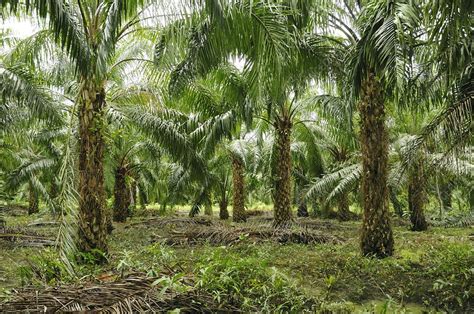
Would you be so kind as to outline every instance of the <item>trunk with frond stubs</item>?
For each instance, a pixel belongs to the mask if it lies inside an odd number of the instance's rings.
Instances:
[[[291,223],[293,219],[291,211],[291,132],[292,124],[289,115],[283,115],[278,118],[275,125],[276,129],[276,138],[275,143],[276,147],[275,151],[276,155],[274,174],[275,189],[274,194],[274,227],[284,227]]]
[[[228,204],[228,202],[226,198],[224,196],[219,202],[219,217],[221,220],[225,220],[229,218],[229,213],[227,208]]]
[[[408,203],[410,215],[410,219],[412,224],[411,229],[413,231],[422,231],[427,230],[428,226],[425,218],[424,211],[425,202],[427,201],[427,196],[425,190],[425,186],[423,170],[423,165],[420,161],[410,172],[409,175],[408,198]]]
[[[127,177],[127,167],[121,166],[116,169],[115,173],[114,196],[114,202],[113,215],[114,221],[119,222],[124,222],[128,218],[130,213],[131,199],[131,195],[126,181]]]
[[[243,162],[238,158],[233,156],[232,161],[232,169],[233,191],[233,214],[232,212],[234,222],[246,222],[245,201],[244,173]]]
[[[338,201],[338,211],[337,215],[339,220],[342,221],[347,221],[351,219],[351,213],[349,209],[349,201],[347,193],[342,193]]]
[[[38,196],[31,183],[29,184],[29,188],[28,190],[29,194],[28,203],[29,201],[28,208],[28,214],[31,215],[39,212],[39,205]]]
[[[361,236],[361,250],[364,255],[375,256],[381,258],[393,255],[394,245],[393,235],[390,223],[388,203],[387,169],[388,153],[388,136],[385,124],[385,113],[383,91],[380,83],[373,73],[369,73],[362,83],[362,92],[361,99],[359,103],[360,121],[360,135],[362,162],[363,166],[361,188],[363,200],[363,222]]]
[[[104,147],[105,145],[103,135],[105,125],[104,123],[105,93],[104,89],[86,85],[81,92],[79,107],[79,207],[79,227],[78,246],[81,251],[86,252],[95,252],[98,250],[103,253],[107,253],[107,220],[106,199],[104,185]]]

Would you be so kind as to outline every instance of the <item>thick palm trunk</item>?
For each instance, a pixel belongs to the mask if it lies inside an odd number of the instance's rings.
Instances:
[[[127,185],[126,180],[127,171],[126,167],[118,167],[115,172],[114,197],[114,208],[113,215],[114,221],[119,222],[124,222],[129,217],[131,201],[131,197],[129,189]]]
[[[409,175],[408,198],[408,203],[410,215],[410,218],[412,225],[411,229],[414,231],[422,231],[427,230],[427,223],[424,214],[424,206],[427,199],[425,191],[425,183],[424,181],[422,164],[421,163],[417,165],[416,169],[412,169]]]
[[[228,202],[226,198],[224,197],[220,200],[219,205],[219,218],[223,220],[225,220],[229,218],[229,213],[227,208],[228,204]]]
[[[338,203],[338,211],[337,215],[339,220],[343,221],[347,221],[351,219],[351,213],[349,209],[349,202],[348,195],[345,193],[341,195],[339,200]]]
[[[362,97],[360,101],[359,106],[361,125],[360,136],[363,168],[361,188],[362,192],[364,209],[362,230],[361,235],[361,247],[363,255],[373,255],[380,258],[393,255],[394,244],[388,209],[387,167],[388,151],[388,136],[385,125],[385,118],[383,92],[379,82],[373,73],[370,73],[363,82],[362,87]]]
[[[29,185],[29,198],[28,213],[29,215],[34,214],[39,212],[39,205],[38,196],[36,192],[35,192],[31,183]]]
[[[291,203],[291,138],[291,132],[292,124],[288,115],[284,115],[276,121],[276,149],[274,150],[276,154],[276,160],[274,172],[275,174],[274,209],[274,227],[283,227],[292,222]]]
[[[78,245],[79,249],[85,252],[91,252],[94,250],[99,250],[103,252],[107,252],[107,245],[106,241],[107,233],[107,221],[106,200],[104,186],[104,171],[103,167],[104,153],[104,142],[103,135],[104,121],[105,93],[102,88],[84,88],[81,93],[81,99],[79,111],[79,197],[79,241]]]
[[[242,161],[238,157],[233,157],[232,160],[233,198],[233,222],[246,222],[245,201],[244,173],[243,165]]]

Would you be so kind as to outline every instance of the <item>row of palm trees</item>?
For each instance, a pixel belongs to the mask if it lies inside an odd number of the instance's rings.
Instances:
[[[274,144],[268,151],[266,179],[270,181],[274,210],[274,227],[284,227],[292,223],[293,177],[299,186],[295,195],[304,214],[306,203],[325,179],[338,185],[329,196],[337,195],[340,214],[348,216],[347,188],[359,179],[364,213],[361,240],[362,254],[383,257],[392,255],[394,246],[388,207],[392,192],[389,183],[389,132],[386,121],[391,111],[408,109],[419,112],[441,107],[446,108],[408,144],[399,168],[410,173],[409,195],[414,229],[426,229],[422,211],[423,199],[418,182],[425,177],[419,165],[426,163],[420,155],[432,140],[443,140],[442,152],[456,152],[471,145],[472,81],[472,39],[469,27],[473,6],[470,1],[405,1],[399,0],[329,1],[322,4],[316,1],[198,1],[189,7],[184,4],[165,17],[165,25],[161,27],[163,17],[153,16],[166,9],[159,1],[126,1],[2,0],[3,14],[27,13],[40,20],[43,30],[16,45],[2,60],[2,117],[18,120],[13,115],[23,112],[41,128],[70,129],[63,148],[67,152],[57,156],[61,176],[51,180],[61,196],[77,185],[77,195],[71,194],[68,200],[78,200],[78,248],[82,251],[107,251],[108,210],[106,204],[106,158],[114,158],[114,216],[119,222],[127,217],[131,199],[145,200],[146,182],[159,182],[167,168],[170,179],[165,204],[186,187],[193,186],[195,208],[209,207],[211,191],[217,186],[222,219],[226,217],[230,180],[220,180],[226,169],[211,170],[213,162],[219,168],[219,156],[230,156],[232,173],[234,221],[245,220],[243,198],[252,189],[244,187],[245,159],[238,144],[247,141],[249,135]],[[327,146],[340,174],[324,176],[315,143],[319,137],[334,140]],[[77,166],[77,181],[65,186],[66,166]],[[299,155],[291,152],[294,137],[305,143],[306,152]],[[77,162],[70,149],[77,137]],[[344,166],[357,154],[355,166]],[[10,103],[23,110],[8,110]],[[48,200],[53,208],[63,207],[53,201]],[[352,125],[354,111],[358,125]],[[244,64],[240,70],[234,63]],[[329,94],[321,96],[321,88]]]

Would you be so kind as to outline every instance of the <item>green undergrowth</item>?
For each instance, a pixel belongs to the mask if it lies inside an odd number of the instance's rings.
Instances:
[[[345,240],[338,244],[307,245],[293,244],[284,245],[272,243],[256,244],[244,237],[238,245],[217,247],[208,245],[171,247],[151,240],[166,236],[163,229],[145,225],[118,224],[110,240],[110,251],[108,264],[97,266],[90,262],[78,266],[74,275],[70,274],[59,261],[55,249],[19,248],[6,251],[0,260],[0,277],[6,280],[0,282],[4,296],[14,287],[29,284],[40,286],[51,286],[95,280],[109,276],[114,280],[137,272],[160,278],[158,283],[168,289],[199,289],[211,294],[220,302],[236,305],[245,311],[292,312],[306,311],[351,313],[356,312],[394,313],[451,312],[469,312],[473,310],[474,252],[473,243],[469,236],[473,230],[460,228],[431,228],[426,232],[412,232],[403,227],[395,227],[396,252],[394,256],[383,260],[361,257],[358,247],[358,223],[340,223],[332,221],[341,228],[324,232],[337,232],[337,236]],[[20,224],[28,223],[21,217]]]

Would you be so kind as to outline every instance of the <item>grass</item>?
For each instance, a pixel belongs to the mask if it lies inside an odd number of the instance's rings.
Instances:
[[[339,244],[320,244],[308,245],[296,244],[254,243],[242,235],[241,241],[231,246],[216,246],[204,245],[170,247],[150,239],[164,239],[180,227],[172,225],[157,228],[150,224],[132,224],[144,220],[141,215],[124,224],[117,224],[110,240],[110,251],[109,264],[105,266],[84,266],[78,270],[77,278],[68,278],[60,270],[56,279],[54,271],[49,278],[37,278],[33,283],[54,285],[61,281],[74,280],[111,275],[119,277],[130,272],[140,271],[156,277],[165,266],[195,276],[196,287],[207,290],[222,302],[234,302],[249,310],[255,309],[297,311],[311,307],[332,312],[383,312],[466,311],[473,308],[472,300],[474,282],[474,249],[469,236],[472,230],[460,228],[433,228],[421,233],[408,231],[406,227],[394,227],[396,250],[395,256],[381,260],[361,257],[358,247],[359,222],[314,221],[322,226],[321,230],[345,240]],[[0,263],[0,285],[5,295],[12,288],[21,285],[21,274],[28,259],[43,252],[43,257],[32,260],[38,265],[38,274],[46,271],[40,267],[52,267],[43,260],[54,259],[54,251],[35,248],[17,248],[13,247],[2,253]],[[8,224],[23,226],[36,219],[51,220],[49,216],[40,214],[34,217],[22,216],[7,218]],[[46,233],[54,234],[54,227],[45,226],[41,230]],[[153,210],[148,209],[147,214],[152,214]],[[305,304],[310,299],[311,305]]]

